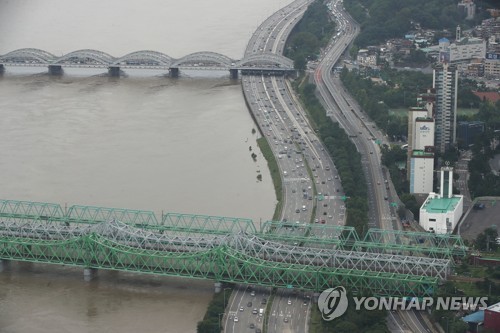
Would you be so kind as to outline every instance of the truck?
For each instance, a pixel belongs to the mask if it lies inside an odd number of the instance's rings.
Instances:
[[[259,310],[259,316],[263,316],[264,310],[265,309],[261,308]]]

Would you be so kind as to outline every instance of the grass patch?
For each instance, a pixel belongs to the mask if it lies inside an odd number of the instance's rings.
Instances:
[[[262,331],[264,333],[268,332],[267,331],[267,329],[269,318],[270,313],[272,308],[272,304],[274,300],[276,290],[277,289],[273,288],[270,296],[267,302],[265,311],[264,315]]]
[[[309,333],[323,333],[324,331],[323,324],[323,320],[321,316],[321,314],[319,310],[316,306],[311,306],[310,318],[309,327]]]
[[[265,137],[260,137],[262,138],[257,139],[257,143],[263,155],[267,162],[268,167],[271,175],[274,186],[277,202],[273,216],[272,220],[277,221],[279,220],[282,212],[283,200],[283,192],[281,175],[279,167],[271,148],[268,143]]]

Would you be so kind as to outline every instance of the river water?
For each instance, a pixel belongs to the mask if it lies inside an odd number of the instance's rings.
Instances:
[[[249,147],[256,151],[255,135],[251,131],[255,127],[244,103],[240,85],[227,79],[228,73],[184,73],[179,80],[168,79],[160,72],[127,71],[125,77],[111,79],[98,70],[66,70],[62,77],[49,77],[44,68],[8,68],[0,80],[0,173],[1,177],[0,198],[10,199],[150,210],[156,213],[169,212],[245,217],[257,221],[271,218],[275,204],[274,190],[265,162],[259,152],[256,163],[251,160]],[[0,0],[0,55],[22,47],[40,48],[59,56],[78,49],[97,49],[116,56],[143,49],[159,51],[177,58],[196,51],[215,51],[239,60],[252,33],[268,15],[289,3],[283,0],[245,0],[181,1],[162,0],[128,1]],[[197,321],[201,320],[213,292],[213,282],[101,271],[92,283],[83,282],[82,269],[12,262],[0,275],[0,332],[195,332]],[[258,173],[263,174],[263,182],[256,181]]]

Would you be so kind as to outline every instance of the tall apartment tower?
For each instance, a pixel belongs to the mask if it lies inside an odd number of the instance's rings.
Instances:
[[[456,66],[444,62],[434,66],[433,77],[433,89],[435,90],[436,96],[434,115],[435,119],[435,144],[436,150],[442,153],[451,146],[456,145],[457,101],[458,73]]]

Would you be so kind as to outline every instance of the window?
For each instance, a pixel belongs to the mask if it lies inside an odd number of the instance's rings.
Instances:
[[[436,222],[436,219],[429,219],[429,222]]]

